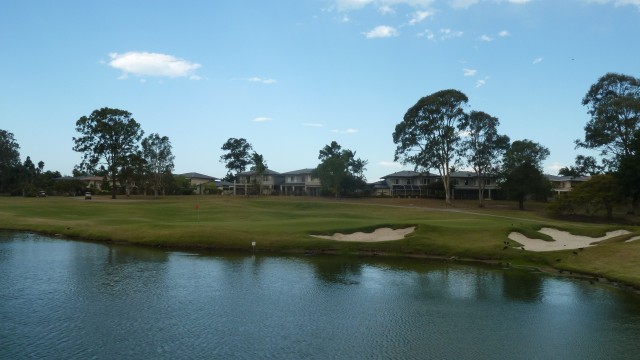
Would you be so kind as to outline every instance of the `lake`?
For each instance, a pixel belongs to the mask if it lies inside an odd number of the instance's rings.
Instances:
[[[203,254],[65,240],[35,234],[0,232],[0,359],[50,358],[55,359],[198,359],[379,359],[595,359],[640,358],[640,295],[597,283],[535,273],[523,270],[422,260],[362,258],[331,256],[283,256],[240,254]]]

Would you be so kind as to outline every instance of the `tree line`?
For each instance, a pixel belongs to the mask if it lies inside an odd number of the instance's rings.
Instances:
[[[472,169],[478,178],[479,204],[483,207],[484,179],[497,176],[504,196],[518,201],[522,210],[525,200],[533,195],[545,198],[549,195],[550,185],[542,171],[542,163],[549,155],[549,149],[528,139],[511,141],[508,135],[498,134],[499,119],[482,111],[466,111],[468,96],[457,90],[450,89],[436,92],[421,98],[407,110],[402,120],[395,127],[392,137],[395,147],[394,160],[413,167],[417,171],[437,171],[440,176],[446,202],[451,204],[451,173],[461,167]],[[582,101],[590,116],[584,128],[584,138],[575,141],[576,148],[597,151],[599,156],[577,155],[574,165],[561,169],[559,174],[576,177],[590,175],[592,180],[576,187],[571,193],[555,202],[552,208],[557,214],[592,213],[604,209],[609,216],[614,205],[628,204],[630,212],[637,212],[640,201],[640,79],[624,74],[607,73],[591,86]],[[128,111],[102,107],[76,121],[77,136],[73,138],[73,150],[82,154],[82,160],[73,170],[73,175],[102,175],[112,183],[104,183],[115,199],[119,187],[128,194],[134,185],[155,195],[169,193],[167,189],[189,185],[172,175],[174,156],[169,138],[155,133],[144,138],[144,131]],[[19,146],[12,133],[0,129],[0,193],[19,195],[33,195],[39,189],[55,187],[53,179],[61,177],[59,172],[44,171],[44,162],[33,163],[28,155],[24,162],[20,161]],[[335,141],[319,150],[319,162],[312,175],[321,180],[324,195],[347,196],[364,192],[366,188],[365,168],[368,162],[356,157],[356,152],[342,147]],[[257,187],[268,167],[265,157],[255,151],[245,138],[230,138],[223,144],[220,159],[228,170],[225,180],[233,181],[248,168],[255,172]]]

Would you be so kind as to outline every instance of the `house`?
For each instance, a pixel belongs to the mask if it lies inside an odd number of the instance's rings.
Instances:
[[[102,188],[103,181],[106,178],[99,176],[82,176],[74,177],[66,176],[64,177],[56,178],[55,181],[80,181],[84,183],[86,188],[101,190]]]
[[[435,189],[432,189],[429,185],[433,184],[439,180],[439,176],[428,172],[422,173],[414,171],[401,171],[381,177],[383,183],[377,185],[377,189],[374,189],[376,195],[388,195],[394,197],[422,197],[435,196]],[[386,182],[388,190],[383,187]]]
[[[256,186],[260,186],[260,193],[264,195],[279,193],[280,185],[284,184],[284,176],[277,172],[267,169],[266,169],[259,179],[256,171],[250,171],[239,173],[237,176],[238,179],[235,184],[234,189],[234,194],[240,195],[251,194]]]
[[[589,180],[592,177],[581,177],[565,176],[545,175],[546,178],[551,182],[552,186],[552,190],[558,195],[569,192],[577,185],[584,182]]]
[[[319,196],[320,194],[321,184],[319,179],[312,176],[313,169],[308,168],[299,170],[282,173],[283,178],[283,182],[280,186],[280,193],[286,195],[300,195]]]
[[[442,181],[440,175],[426,172],[405,171],[407,170],[390,174],[382,177],[382,181],[374,184],[373,188],[375,196],[386,195],[396,197],[433,197],[442,196],[443,188]],[[457,171],[450,174],[451,185],[453,190],[452,195],[454,199],[478,199],[478,192],[479,182],[484,180],[485,186],[484,199],[491,199],[495,197],[499,188],[495,176],[488,176],[481,180],[474,172],[464,171]]]
[[[194,189],[195,194],[204,194],[206,185],[216,182],[216,178],[206,175],[195,172],[191,172],[178,175],[186,178]]]

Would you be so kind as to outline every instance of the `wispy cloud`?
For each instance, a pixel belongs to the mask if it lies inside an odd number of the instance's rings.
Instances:
[[[503,30],[498,33],[498,36],[502,37],[506,37],[510,36],[510,35],[509,31],[505,30]]]
[[[317,127],[315,128],[323,127],[324,125],[320,123],[303,123],[303,126],[310,127]]]
[[[460,37],[461,37],[465,34],[461,31],[456,31],[446,28],[442,28],[436,33],[426,28],[423,32],[418,33],[417,36],[421,37],[425,37],[429,40],[434,41],[441,40],[439,41],[444,41]]]
[[[537,64],[543,61],[543,58],[542,57],[539,57],[535,58],[532,62],[532,64],[536,65]]]
[[[446,28],[439,30],[441,40],[446,40],[460,37],[464,36],[462,31],[456,31]]]
[[[268,122],[273,120],[272,118],[268,117],[258,117],[254,119],[253,118],[253,122]]]
[[[433,13],[429,11],[417,11],[412,14],[411,13],[411,18],[409,21],[409,25],[416,25],[416,24],[421,22],[427,18],[433,15]]]
[[[479,88],[485,86],[489,78],[487,75],[486,77],[482,79],[478,79],[476,82],[475,88]]]
[[[277,82],[277,80],[271,78],[255,77],[249,77],[251,78],[246,78],[246,81],[252,82],[256,82],[264,84],[273,84]]]
[[[358,132],[358,130],[353,128],[348,128],[343,130],[339,129],[334,129],[330,132],[341,134],[353,134]]]
[[[426,8],[432,4],[435,0],[335,0],[335,8],[339,11],[349,11],[361,9],[369,5],[373,5],[379,9],[384,9],[387,11],[393,7],[393,6],[404,5],[410,6],[414,8]]]
[[[399,32],[393,27],[384,25],[380,25],[369,31],[364,33],[365,37],[370,39],[377,38],[387,38],[397,36],[399,35]]]
[[[154,77],[166,77],[170,78],[187,77],[193,80],[200,80],[199,76],[195,75],[195,71],[202,66],[167,54],[144,52],[127,52],[122,54],[114,53],[109,54],[110,59],[108,65],[123,72],[119,79],[125,79],[130,75],[141,77],[147,76]]]
[[[477,70],[475,69],[463,68],[463,75],[466,77],[475,76],[477,72]]]
[[[493,38],[485,34],[484,34],[479,37],[480,40],[485,42],[489,42],[493,41]]]

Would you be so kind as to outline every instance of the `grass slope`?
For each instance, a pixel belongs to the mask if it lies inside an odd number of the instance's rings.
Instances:
[[[515,210],[512,203],[491,202],[487,208],[479,209],[476,202],[456,201],[453,207],[445,207],[442,201],[415,199],[376,199],[346,200],[288,197],[257,197],[183,196],[183,197],[116,199],[97,197],[90,201],[79,198],[52,197],[46,198],[0,198],[0,228],[34,231],[100,241],[126,242],[153,246],[251,251],[251,242],[257,242],[257,251],[322,252],[353,254],[382,253],[395,256],[435,256],[498,261],[516,264],[543,266],[600,276],[640,287],[640,242],[609,241],[576,253],[570,250],[545,253],[535,253],[504,246],[509,232],[518,231],[528,236],[551,240],[536,231],[543,227],[551,227],[582,235],[601,236],[612,230],[625,229],[640,235],[640,227],[560,221],[545,217],[544,204],[529,204],[534,210],[524,212]],[[372,243],[339,242],[314,238],[309,234],[331,234],[337,232],[372,231],[379,227],[404,227],[416,225],[418,229],[403,240]]]

